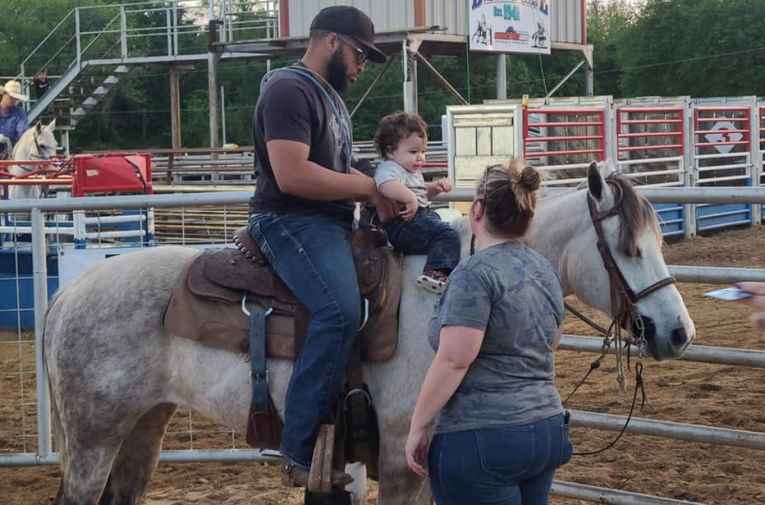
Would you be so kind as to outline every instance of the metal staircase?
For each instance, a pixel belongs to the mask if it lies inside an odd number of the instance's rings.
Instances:
[[[50,84],[46,94],[29,102],[29,121],[56,119],[57,128],[64,131],[67,144],[69,131],[99,106],[120,81],[147,65],[167,64],[207,60],[207,20],[220,19],[219,33],[225,43],[243,39],[269,39],[278,37],[278,0],[253,0],[246,2],[234,0],[150,0],[141,2],[79,7],[69,12],[21,63],[18,77],[28,94],[32,89],[34,76],[47,69]],[[246,54],[223,54],[223,58],[246,57]]]

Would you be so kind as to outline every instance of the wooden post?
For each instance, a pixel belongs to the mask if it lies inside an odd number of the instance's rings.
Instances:
[[[178,69],[174,65],[170,65],[169,74],[170,96],[171,126],[171,145],[172,149],[179,149],[182,143],[181,136],[181,119],[180,96],[180,78]]]

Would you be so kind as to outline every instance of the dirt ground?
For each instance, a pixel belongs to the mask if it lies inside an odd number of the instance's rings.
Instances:
[[[765,503],[765,452],[725,446],[681,442],[660,438],[627,434],[614,448],[596,457],[576,457],[558,473],[557,479],[674,498],[721,505]],[[645,376],[648,402],[640,417],[765,432],[765,371],[758,369],[674,361],[646,363]],[[152,481],[147,502],[151,505],[264,505],[301,503],[301,493],[284,491],[279,485],[276,467],[252,463],[161,464]],[[0,353],[0,453],[34,451],[34,360],[30,344],[2,343]],[[698,330],[696,344],[765,350],[765,338],[753,331],[745,304],[708,300],[701,295],[714,286],[698,284],[680,284],[680,288]],[[765,226],[727,231],[664,245],[668,264],[764,267],[765,263]],[[0,505],[50,504],[60,478],[57,468],[49,466],[33,468],[0,468]],[[612,357],[572,399],[571,408],[626,415],[631,395],[620,393],[614,379]],[[181,412],[173,421],[165,448],[232,447],[232,443],[242,448],[242,439]],[[564,397],[587,370],[593,354],[560,351],[557,356],[559,389]],[[572,434],[577,450],[600,448],[614,433],[575,428]],[[569,317],[563,330],[568,333],[593,334],[585,326]],[[586,503],[554,496],[551,501],[555,505]],[[24,427],[28,438],[18,438]]]

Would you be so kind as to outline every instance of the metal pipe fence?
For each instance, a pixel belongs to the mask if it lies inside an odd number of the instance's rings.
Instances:
[[[15,212],[31,212],[32,220],[29,232],[32,236],[35,325],[34,347],[36,432],[36,452],[18,452],[0,455],[0,466],[23,466],[58,463],[58,454],[51,452],[50,411],[46,376],[42,358],[42,330],[48,293],[48,273],[46,269],[45,212],[63,212],[102,209],[128,209],[197,207],[205,205],[240,206],[247,203],[251,195],[250,191],[163,195],[141,195],[6,201],[0,203],[0,213]],[[765,434],[760,433],[647,419],[633,418],[628,431],[634,433],[683,440],[765,450]],[[711,188],[648,188],[639,190],[652,201],[699,202],[711,200],[726,202],[730,200],[765,203],[765,188],[745,188],[745,197],[734,193],[728,188],[715,187]],[[692,503],[556,481],[553,492],[561,495],[616,504],[688,504]],[[248,449],[231,449],[195,450],[164,450],[160,461],[271,461],[278,457],[278,453]],[[765,368],[765,352],[690,345],[683,360],[711,363],[719,363]],[[765,278],[765,273],[758,269],[672,266],[671,270],[681,280],[688,282],[731,282],[744,279],[759,280]],[[621,429],[625,418],[621,416],[575,411],[572,418],[573,425],[605,430]],[[600,352],[600,341],[594,338],[564,335],[560,348],[590,352]],[[474,196],[472,191],[458,190],[441,201],[469,201]]]

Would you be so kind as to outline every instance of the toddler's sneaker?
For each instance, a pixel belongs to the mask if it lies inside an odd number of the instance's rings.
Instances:
[[[429,292],[440,295],[445,291],[448,281],[448,275],[441,271],[432,269],[425,269],[422,274],[417,278],[416,282],[417,286]]]

